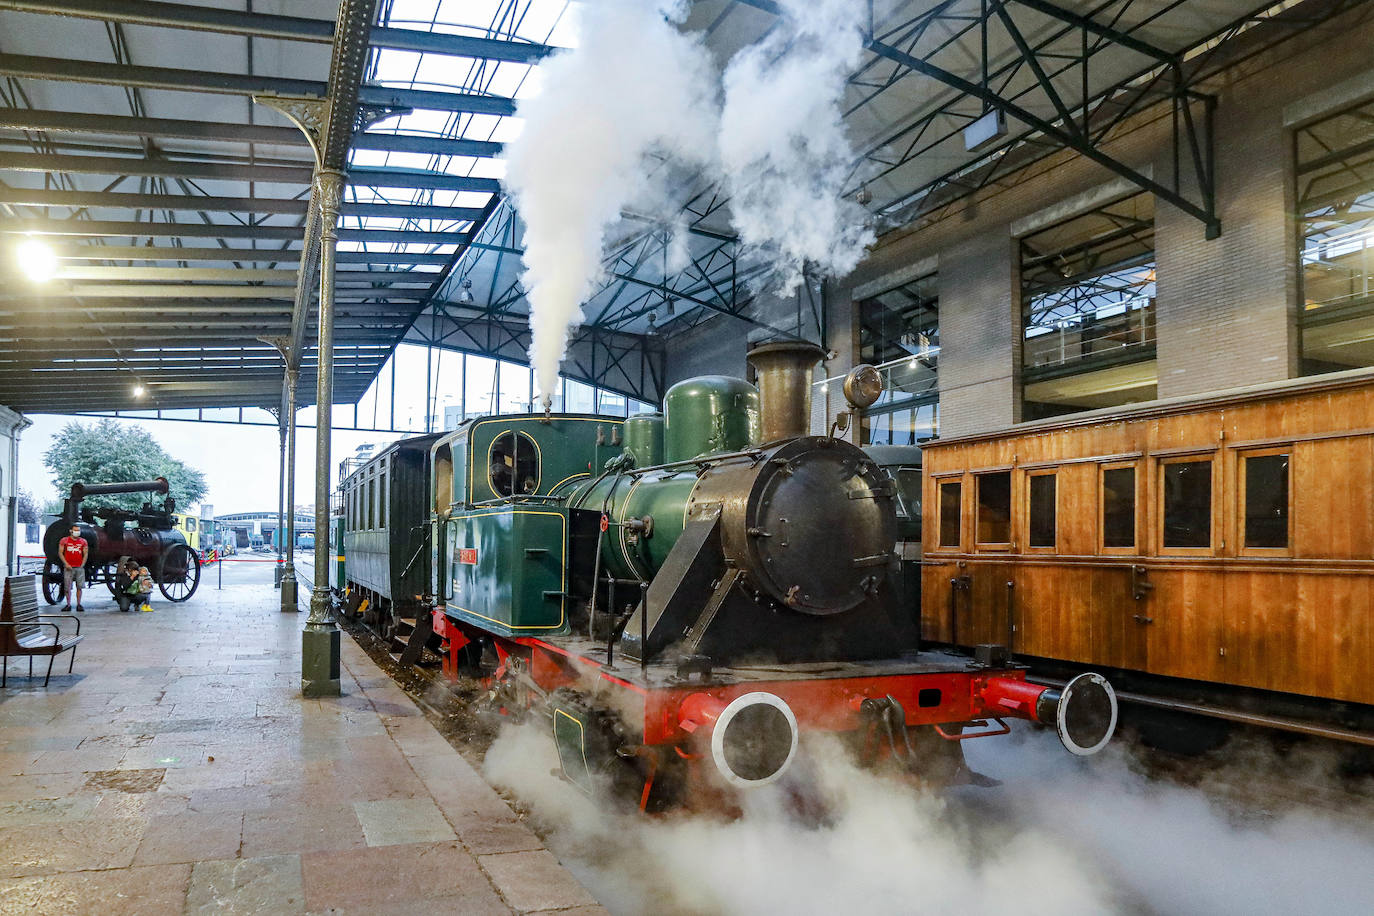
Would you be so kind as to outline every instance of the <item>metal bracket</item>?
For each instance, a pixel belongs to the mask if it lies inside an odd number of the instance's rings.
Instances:
[[[329,117],[330,99],[316,96],[292,96],[271,94],[253,95],[253,101],[278,111],[302,131],[312,148],[317,166],[323,162],[323,140]]]

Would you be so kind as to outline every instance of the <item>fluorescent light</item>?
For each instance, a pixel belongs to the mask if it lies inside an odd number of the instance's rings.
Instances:
[[[20,267],[32,282],[44,282],[55,276],[58,266],[58,258],[50,246],[38,239],[30,237],[21,242],[16,249],[16,255]]]

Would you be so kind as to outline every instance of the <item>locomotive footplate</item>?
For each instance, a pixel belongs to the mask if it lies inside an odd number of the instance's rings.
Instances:
[[[514,640],[530,650],[529,674],[544,692],[569,687],[590,695],[635,694],[614,700],[617,710],[642,704],[642,740],[647,745],[680,742],[700,727],[714,727],[732,705],[746,696],[776,698],[796,728],[807,731],[849,732],[865,727],[865,701],[892,701],[903,711],[906,726],[948,726],[1020,718],[1054,726],[1067,749],[1078,754],[1096,753],[1116,729],[1116,702],[1109,685],[1096,674],[1056,690],[1026,682],[1023,668],[983,668],[967,657],[940,652],[922,652],[894,659],[874,661],[719,667],[706,671],[683,671],[677,663],[642,666],[618,658],[605,665],[605,647],[590,640],[568,639],[553,643],[531,637]],[[977,728],[965,736],[958,729],[940,731],[952,740],[1002,732],[993,728]]]

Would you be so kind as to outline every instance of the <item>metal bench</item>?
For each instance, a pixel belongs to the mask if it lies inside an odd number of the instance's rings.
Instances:
[[[44,685],[48,686],[55,657],[70,648],[72,654],[68,673],[74,668],[75,647],[84,638],[80,635],[81,621],[73,614],[38,614],[38,600],[35,576],[6,577],[4,581],[3,600],[0,604],[0,651],[3,655],[4,668],[0,670],[0,687],[7,686],[8,659],[12,656],[29,656],[29,677],[33,676],[33,656],[49,656],[49,663]],[[76,622],[76,634],[64,638],[59,625],[48,621],[70,619]]]

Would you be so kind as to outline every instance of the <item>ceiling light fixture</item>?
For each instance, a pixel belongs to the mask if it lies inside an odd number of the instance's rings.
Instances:
[[[58,266],[58,258],[50,246],[37,238],[28,237],[16,247],[16,258],[21,269],[31,281],[40,283],[49,280],[56,274]]]
[[[135,398],[142,398],[146,392],[144,387],[140,384],[135,384],[132,389],[132,393]]]

